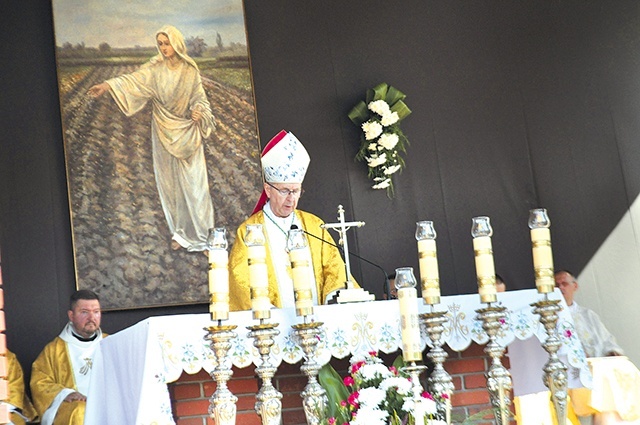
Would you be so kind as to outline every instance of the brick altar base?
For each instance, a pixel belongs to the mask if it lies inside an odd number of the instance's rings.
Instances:
[[[454,352],[448,349],[449,356],[444,366],[453,379],[455,390],[452,400],[454,421],[459,422],[468,416],[483,410],[491,408],[484,374],[492,360],[482,351],[484,347],[473,343],[463,352]],[[215,425],[212,419],[208,418],[209,399],[215,391],[216,385],[206,371],[202,370],[193,376],[183,372],[179,380],[169,385],[174,415],[177,425]],[[301,363],[292,365],[282,362],[273,380],[273,384],[283,395],[283,425],[307,425],[300,395],[307,382],[307,378],[299,372]],[[255,366],[241,369],[233,368],[234,375],[227,385],[231,392],[238,397],[237,408],[237,425],[261,425],[261,420],[254,410],[255,396],[259,389],[259,382],[255,375]],[[341,376],[346,376],[349,362],[348,358],[340,360],[334,358],[331,363]],[[399,353],[389,355],[380,354],[386,365],[391,365]],[[508,355],[504,355],[503,364],[509,369]],[[492,414],[484,424],[493,424]]]

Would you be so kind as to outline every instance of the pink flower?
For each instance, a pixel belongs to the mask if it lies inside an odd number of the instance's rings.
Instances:
[[[334,425],[336,423],[336,419],[333,417],[329,418],[328,421],[329,425]]]
[[[361,367],[365,365],[365,362],[363,361],[359,361],[351,366],[351,368],[350,373],[353,374],[357,372]]]
[[[444,399],[449,399],[449,395],[446,393],[442,393],[441,396]]]
[[[346,376],[343,380],[344,385],[349,386],[353,386],[355,382],[354,379],[350,376]]]
[[[507,322],[506,321],[504,318],[500,318],[502,319],[499,319],[500,324],[503,325]]]
[[[341,407],[345,407],[347,406],[347,402],[345,400],[341,400],[340,403]]]
[[[568,338],[571,338],[572,336],[572,331],[569,329],[568,328],[565,332],[565,336]]]
[[[359,393],[358,391],[355,392],[349,395],[348,400],[347,400],[349,404],[350,405],[358,409],[359,405],[358,401]]]
[[[396,367],[392,366],[390,366],[389,369],[389,371],[393,373],[396,377],[398,375],[398,371]]]
[[[433,396],[428,392],[427,391],[423,391],[421,395],[422,397],[430,400],[434,400]]]
[[[368,354],[373,357],[377,357],[378,354],[377,351],[369,351]]]

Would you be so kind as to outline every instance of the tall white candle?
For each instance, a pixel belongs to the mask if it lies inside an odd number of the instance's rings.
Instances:
[[[248,255],[249,277],[251,296],[251,302],[254,319],[266,319],[270,318],[270,311],[271,305],[268,290],[268,274],[266,262],[266,250],[264,245],[253,245],[248,247]]]
[[[303,316],[313,314],[313,300],[310,273],[310,265],[309,261],[308,250],[304,248],[290,250],[289,255],[291,266],[295,298],[296,315]]]
[[[436,241],[431,239],[418,240],[419,265],[421,284],[422,296],[426,304],[436,304],[440,302],[439,270],[438,267]]]
[[[212,320],[227,320],[229,313],[229,284],[228,261],[228,252],[224,249],[209,249],[209,270],[208,275],[209,287],[209,291],[211,298],[209,309]]]
[[[495,279],[495,270],[492,247],[491,236],[480,236],[473,239],[473,244],[475,256],[475,263],[479,294],[482,303],[491,303],[497,301],[497,293]]]
[[[539,293],[546,293],[553,292],[555,284],[553,269],[553,260],[551,243],[550,228],[534,228],[530,230],[532,245],[532,252],[534,269],[536,286]]]
[[[413,362],[422,360],[420,333],[418,315],[417,290],[411,287],[398,288],[398,295],[400,312],[403,358],[405,362]]]

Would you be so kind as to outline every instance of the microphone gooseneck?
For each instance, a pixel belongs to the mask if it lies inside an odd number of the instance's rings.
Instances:
[[[384,275],[385,280],[384,291],[385,295],[387,299],[391,299],[390,294],[390,284],[388,275],[384,269],[379,265],[368,260],[348,250],[348,254],[365,262],[381,270]],[[309,232],[304,229],[300,229],[296,224],[292,224],[289,230],[295,230],[299,229],[307,235],[312,237],[337,248],[344,256],[344,251],[342,247],[326,240]]]

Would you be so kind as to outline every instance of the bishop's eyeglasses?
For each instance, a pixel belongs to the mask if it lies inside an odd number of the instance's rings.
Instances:
[[[286,197],[290,195],[294,197],[300,197],[304,194],[304,189],[301,188],[293,190],[285,189],[281,189],[276,187],[272,184],[268,182],[265,183],[277,191],[281,196]]]

